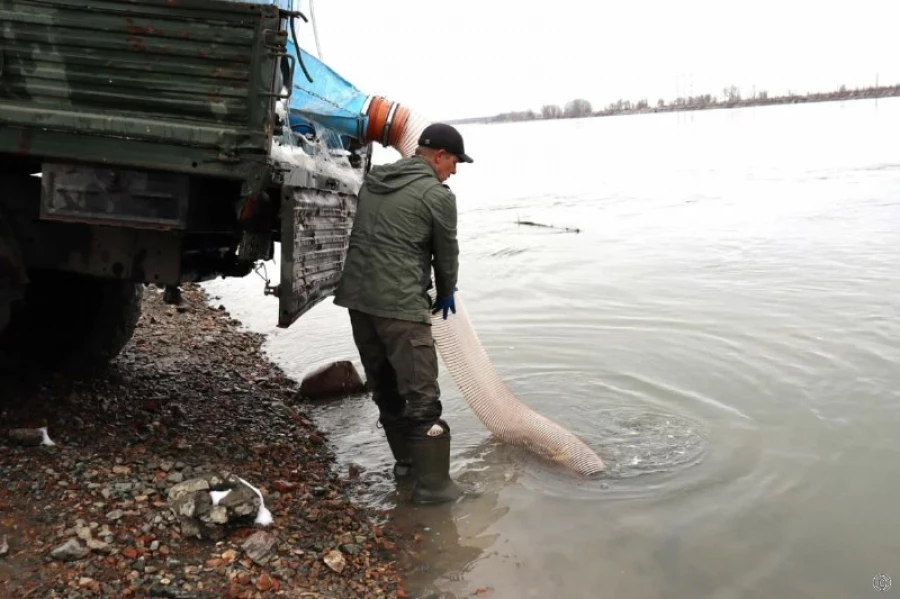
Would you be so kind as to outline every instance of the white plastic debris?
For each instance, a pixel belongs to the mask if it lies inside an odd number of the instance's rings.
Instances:
[[[298,146],[292,146],[273,141],[270,154],[275,161],[283,164],[307,168],[311,170],[315,170],[316,163],[303,149]]]
[[[308,154],[299,146],[283,144],[274,139],[271,147],[270,154],[274,161],[290,172],[290,167],[299,167],[307,171],[338,180],[348,187],[354,194],[362,184],[362,174],[349,167],[349,163],[345,166],[341,166],[332,159],[324,158],[316,158]],[[286,183],[290,184],[290,177],[286,176]]]
[[[223,491],[209,491],[211,497],[213,506],[217,506],[220,502],[224,498],[231,493],[231,489]]]
[[[281,98],[276,104],[275,110],[277,114],[282,120],[287,121],[288,109],[288,98]],[[281,91],[281,96],[286,96],[289,90],[284,86]]]
[[[270,511],[265,507],[263,498],[261,492],[255,487],[242,478],[238,476],[238,479],[253,490],[258,496],[261,502],[255,522],[264,526],[268,526],[274,522]]]
[[[42,427],[38,430],[40,430],[42,434],[42,440],[41,444],[51,446],[57,445],[49,438],[48,431],[47,427]]]

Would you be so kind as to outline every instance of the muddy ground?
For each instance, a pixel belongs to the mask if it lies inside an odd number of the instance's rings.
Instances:
[[[401,572],[411,565],[401,534],[393,530],[386,515],[358,507],[351,499],[359,483],[352,468],[337,469],[326,435],[308,419],[297,396],[298,385],[263,357],[262,336],[242,331],[223,307],[211,307],[199,287],[187,287],[180,306],[167,305],[153,287],[145,290],[144,312],[132,342],[103,376],[86,379],[21,372],[0,374],[0,574],[0,598],[167,597],[189,599],[371,597],[404,597],[407,593]],[[171,486],[210,472],[235,473],[259,489],[275,521],[266,528],[250,519],[230,527],[221,541],[184,537],[166,499]],[[45,426],[54,445],[25,446],[9,438],[9,429]],[[257,531],[269,554],[260,557],[243,544]]]

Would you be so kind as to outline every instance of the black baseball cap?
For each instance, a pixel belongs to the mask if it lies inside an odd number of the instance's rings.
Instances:
[[[461,162],[472,163],[473,159],[465,153],[463,139],[460,133],[453,126],[443,123],[433,123],[425,128],[421,134],[418,143],[421,146],[437,149],[442,149],[456,155]]]

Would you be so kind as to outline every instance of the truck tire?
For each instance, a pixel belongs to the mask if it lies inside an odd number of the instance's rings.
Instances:
[[[92,371],[103,368],[119,354],[131,338],[141,314],[143,286],[129,281],[99,278],[58,271],[35,271],[28,272],[30,281],[22,301],[13,306],[10,325],[0,336],[0,355],[7,364],[12,361],[25,365],[65,371]]]

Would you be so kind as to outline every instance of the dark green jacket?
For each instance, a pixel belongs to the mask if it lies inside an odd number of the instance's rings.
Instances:
[[[451,190],[439,181],[432,167],[422,158],[414,156],[390,164],[372,167],[359,193],[359,199],[345,263],[334,301],[336,305],[378,316],[429,323],[431,302],[427,292],[431,285],[431,268],[434,267],[434,281],[438,299],[449,296],[457,284],[458,268],[457,216],[456,199]]]

